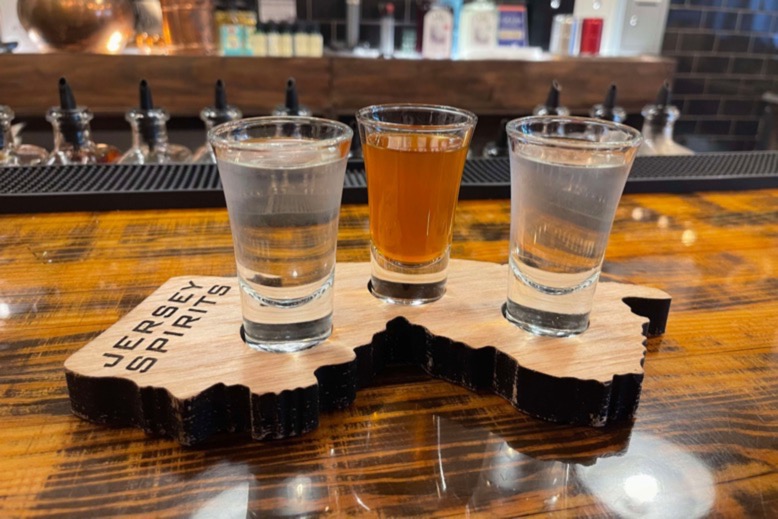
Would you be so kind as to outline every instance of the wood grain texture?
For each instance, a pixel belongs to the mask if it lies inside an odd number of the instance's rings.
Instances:
[[[332,336],[317,346],[291,355],[256,351],[245,345],[240,337],[241,319],[239,290],[236,278],[185,276],[170,279],[108,330],[67,359],[65,367],[72,409],[77,416],[101,424],[139,427],[149,433],[171,437],[187,446],[199,443],[220,432],[249,432],[254,440],[281,439],[308,433],[318,426],[320,412],[351,406],[359,388],[374,383],[374,378],[388,365],[413,365],[436,377],[471,389],[500,395],[518,409],[539,418],[558,423],[603,426],[633,419],[637,407],[643,378],[644,334],[661,335],[667,320],[670,297],[662,291],[634,285],[603,283],[598,287],[587,332],[572,338],[538,337],[516,327],[501,316],[509,269],[492,263],[454,260],[449,265],[446,295],[435,303],[416,307],[388,304],[370,295],[365,282],[371,277],[369,263],[341,263],[336,270]]]
[[[519,115],[533,112],[533,108],[546,99],[551,82],[556,79],[563,87],[562,102],[574,112],[587,114],[592,105],[602,102],[605,93],[612,82],[617,83],[619,90],[619,104],[631,112],[639,112],[643,106],[654,99],[659,85],[674,74],[675,62],[667,59],[646,56],[634,58],[569,58],[556,57],[535,61],[442,61],[394,60],[390,62],[379,60],[339,59],[332,62],[332,83],[333,106],[336,113],[353,113],[355,109],[373,104],[403,101],[451,105],[470,110],[480,115]]]
[[[66,75],[79,103],[90,107],[95,113],[120,115],[137,103],[137,83],[145,77],[153,88],[155,102],[177,116],[197,116],[202,108],[212,103],[213,84],[219,77],[227,83],[230,104],[240,107],[246,115],[266,114],[283,102],[285,79],[290,76],[296,77],[302,102],[316,113],[330,116],[351,115],[358,109],[377,102],[423,102],[453,105],[483,114],[518,115],[529,112],[545,98],[551,81],[556,78],[564,86],[563,101],[572,109],[584,113],[595,103],[600,103],[610,83],[615,80],[619,86],[619,104],[631,111],[637,111],[654,98],[659,85],[674,74],[675,63],[672,59],[655,57],[621,58],[566,58],[552,57],[535,61],[445,61],[385,60],[331,57],[318,59],[302,58],[253,58],[202,56],[118,56],[75,54],[51,54],[29,55],[1,54],[0,59],[0,99],[20,116],[42,116],[49,107],[57,103],[57,79]]]
[[[0,474],[0,517],[167,517],[347,515],[449,517],[515,517],[524,515],[595,516],[778,517],[778,374],[775,361],[778,350],[778,189],[752,192],[624,196],[619,207],[604,266],[605,280],[655,286],[673,295],[673,309],[664,337],[648,340],[640,406],[633,426],[595,428],[552,425],[519,413],[501,397],[474,393],[410,368],[387,370],[377,385],[361,390],[350,408],[322,415],[318,429],[300,438],[270,442],[215,441],[195,450],[133,429],[107,429],[72,416],[62,366],[65,359],[109,327],[169,278],[195,272],[205,276],[234,276],[235,269],[226,210],[186,210],[0,216],[0,402],[2,470]],[[453,257],[495,262],[507,261],[509,209],[508,201],[460,202],[454,229]],[[367,206],[345,206],[340,220],[338,261],[369,261]]]

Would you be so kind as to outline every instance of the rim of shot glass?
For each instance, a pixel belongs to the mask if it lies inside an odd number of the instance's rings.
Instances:
[[[292,124],[318,126],[324,127],[328,126],[340,132],[335,136],[324,139],[306,138],[295,139],[294,144],[296,148],[302,146],[313,149],[323,149],[339,146],[353,138],[353,129],[346,124],[330,119],[306,116],[260,116],[240,119],[220,124],[212,128],[207,134],[208,142],[215,148],[238,150],[274,150],[281,151],[277,143],[254,141],[236,140],[229,137],[237,130],[253,127],[268,126],[276,126],[280,124]]]
[[[478,119],[473,112],[452,106],[420,103],[393,103],[372,105],[359,109],[356,113],[356,118],[362,125],[378,126],[385,130],[397,130],[406,131],[410,129],[415,133],[434,133],[466,130],[475,126]],[[445,113],[462,117],[462,121],[448,124],[423,124],[397,123],[374,118],[370,115],[385,112],[400,112],[406,110],[427,111],[431,113]]]
[[[529,116],[511,120],[506,125],[506,130],[509,136],[527,144],[549,147],[595,151],[615,151],[636,148],[644,141],[640,131],[624,124],[600,119],[576,116]],[[559,123],[566,124],[570,123],[605,128],[611,131],[623,131],[627,138],[613,141],[594,141],[562,134],[539,135],[530,131],[530,126],[536,124],[546,125]]]

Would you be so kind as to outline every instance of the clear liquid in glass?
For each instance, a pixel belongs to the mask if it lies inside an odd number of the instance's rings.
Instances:
[[[345,171],[345,159],[339,151],[301,149],[295,153],[286,152],[275,154],[271,151],[232,154],[229,161],[219,156],[218,164],[229,212],[241,294],[245,338],[249,345],[270,351],[294,351],[317,344],[329,336],[332,328],[332,301],[339,211]],[[300,145],[292,139],[277,139],[280,147]]]
[[[509,261],[510,272],[506,318],[533,332],[545,335],[567,336],[583,332],[588,326],[589,315],[614,216],[631,163],[624,164],[623,157],[614,157],[614,164],[605,159],[597,162],[589,152],[536,148],[534,157],[511,152],[512,191],[511,242]]]

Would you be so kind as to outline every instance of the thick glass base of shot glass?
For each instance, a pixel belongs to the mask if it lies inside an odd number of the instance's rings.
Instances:
[[[508,299],[503,311],[504,317],[509,321],[523,329],[536,335],[560,337],[570,337],[582,333],[587,329],[589,321],[589,313],[583,314],[564,314],[546,311],[523,306]]]
[[[509,262],[510,267],[508,297],[504,310],[504,315],[507,320],[536,335],[563,337],[573,336],[582,333],[588,328],[591,309],[600,269],[586,275],[582,281],[578,275],[550,273],[523,265],[519,267],[517,261],[511,258]],[[578,278],[580,282],[571,285],[563,281]],[[552,281],[562,281],[552,285]]]
[[[243,322],[243,338],[247,345],[254,349],[271,352],[294,352],[304,350],[315,346],[328,338],[332,334],[333,282],[334,275],[330,275],[324,282],[312,287],[296,287],[292,289],[266,288],[261,293],[254,287],[239,277]],[[284,298],[278,297],[285,291]]]
[[[433,261],[421,264],[411,264],[396,262],[385,257],[371,243],[371,280],[369,286],[370,291],[375,297],[394,304],[413,305],[420,305],[437,301],[445,295],[446,275],[449,258],[449,250]]]
[[[331,336],[332,328],[332,315],[308,322],[289,324],[276,324],[258,323],[243,319],[243,338],[247,345],[254,349],[271,352],[288,353],[305,350],[317,345]]]

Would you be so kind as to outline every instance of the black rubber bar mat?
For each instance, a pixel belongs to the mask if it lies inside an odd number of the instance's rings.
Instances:
[[[0,167],[0,213],[21,213],[129,209],[223,207],[225,203],[216,167],[212,165],[179,164],[175,165],[119,165]],[[778,151],[714,153],[685,156],[638,157],[632,169],[624,193],[682,193],[702,191],[778,188]],[[510,175],[508,158],[475,158],[466,162],[459,199],[510,199]],[[367,197],[364,164],[360,161],[350,161],[344,182],[343,203],[366,203]]]

